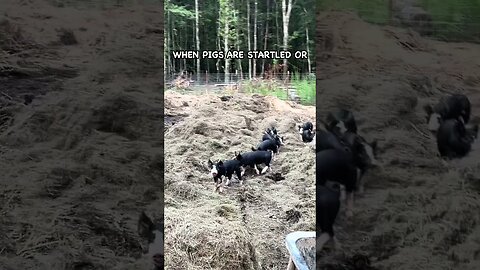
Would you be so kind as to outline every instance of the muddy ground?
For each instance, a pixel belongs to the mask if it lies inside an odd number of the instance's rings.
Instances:
[[[311,146],[302,142],[296,124],[316,120],[315,107],[299,105],[272,97],[235,93],[229,101],[221,101],[219,94],[206,93],[186,94],[169,91],[165,94],[165,242],[166,269],[287,269],[288,255],[284,240],[288,233],[299,230],[312,231],[315,227],[315,187],[314,183],[315,167],[314,151]],[[272,162],[272,171],[258,177],[253,170],[246,170],[243,187],[234,176],[230,187],[221,194],[215,192],[215,186],[207,165],[208,160],[232,159],[235,152],[246,152],[259,143],[265,129],[270,126],[276,126],[278,131],[285,137],[286,144]],[[272,177],[279,174],[283,177]]]
[[[480,46],[466,43],[448,43],[430,40],[403,29],[370,25],[352,14],[344,13],[323,13],[318,20],[319,28],[317,42],[321,45],[318,52],[317,105],[319,118],[324,118],[327,112],[342,107],[351,109],[358,120],[359,132],[369,140],[379,139],[381,169],[372,170],[366,177],[366,194],[357,197],[354,219],[346,220],[343,210],[339,215],[336,228],[337,236],[343,247],[342,251],[325,250],[317,258],[317,264],[326,269],[368,269],[368,259],[374,269],[480,269],[480,152],[476,145],[468,157],[443,164],[438,156],[435,139],[427,132],[426,119],[422,107],[427,102],[434,102],[447,93],[463,93],[468,95],[472,104],[472,122],[478,123],[480,114]]]
[[[162,47],[162,11],[160,7],[141,5],[80,10],[51,4],[43,1],[5,1],[0,2],[0,240],[0,269],[149,269],[150,259],[141,256],[145,242],[137,235],[137,221],[142,209],[156,221],[162,218],[162,172],[163,168],[162,147]],[[35,96],[32,103],[24,95]]]

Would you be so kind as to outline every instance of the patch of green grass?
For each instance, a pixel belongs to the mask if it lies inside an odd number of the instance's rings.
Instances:
[[[316,83],[315,76],[301,78],[298,74],[294,74],[291,82],[301,100],[300,99],[300,103],[307,105],[315,105],[316,99]],[[282,87],[278,83],[269,81],[254,81],[246,82],[244,86],[245,92],[250,93],[254,93],[263,95],[268,96],[274,96],[280,99],[285,100],[289,99],[287,91]]]
[[[255,93],[267,96],[267,95],[274,96],[278,98],[283,100],[287,100],[288,96],[286,90],[283,89],[277,86],[277,85],[267,81],[257,81],[255,82],[247,82],[244,86],[247,93]]]
[[[307,105],[315,105],[316,103],[316,82],[315,77],[299,78],[301,77],[295,74],[294,74],[293,78],[292,83],[296,89],[298,95],[301,99],[301,102]]]

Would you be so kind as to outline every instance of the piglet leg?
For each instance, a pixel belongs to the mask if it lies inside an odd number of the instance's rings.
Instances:
[[[322,250],[324,245],[330,240],[330,237],[328,233],[322,233],[316,240],[316,248],[317,252]]]
[[[257,167],[258,166],[254,165],[254,168],[256,172],[256,174],[260,174],[260,172]]]

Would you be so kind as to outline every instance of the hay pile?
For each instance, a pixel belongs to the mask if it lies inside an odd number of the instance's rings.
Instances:
[[[159,36],[153,32],[146,33],[145,28],[162,22],[160,7],[133,6],[106,10],[76,10],[67,6],[60,8],[43,1],[21,1],[5,0],[0,3],[3,17],[0,21],[0,92],[0,111],[0,213],[0,269],[147,269],[153,265],[151,259],[142,255],[147,242],[137,234],[137,223],[140,213],[144,211],[155,220],[160,220],[164,210],[160,203],[163,197],[162,98],[159,82],[163,71],[144,68],[158,66],[162,61],[152,56],[153,43],[157,51]],[[24,94],[34,95],[33,101],[24,103]],[[140,39],[130,33],[145,33]],[[100,35],[106,42],[96,42]]]
[[[369,140],[379,139],[379,159],[384,168],[369,171],[365,177],[365,194],[357,196],[353,219],[346,220],[341,210],[336,223],[336,235],[343,247],[342,251],[326,250],[317,256],[317,264],[326,269],[393,269],[397,270],[422,269],[479,269],[480,195],[479,184],[480,174],[478,146],[465,158],[444,164],[439,157],[434,136],[429,135],[422,106],[427,102],[435,102],[443,95],[456,92],[468,95],[472,103],[472,122],[478,122],[480,113],[477,109],[480,102],[478,62],[480,51],[479,45],[443,43],[416,37],[423,50],[411,50],[409,30],[371,25],[348,13],[324,13],[322,23],[329,26],[330,31],[342,37],[343,43],[333,43],[336,54],[321,62],[322,80],[317,83],[321,91],[318,107],[320,117],[325,118],[328,112],[344,105],[353,111],[361,134]]]
[[[167,91],[165,98],[166,122],[170,123],[165,134],[165,229],[166,269],[284,269],[288,262],[288,253],[285,247],[285,235],[296,230],[314,230],[315,196],[314,174],[315,167],[314,150],[302,142],[295,124],[309,120],[315,122],[315,108],[296,105],[271,97],[240,95],[235,95],[228,101],[221,101],[218,95],[183,95]],[[208,175],[207,162],[209,158],[215,161],[233,158],[235,152],[246,152],[258,144],[265,128],[275,126],[285,138],[287,144],[275,158],[272,164],[273,173],[281,173],[286,179],[275,183],[271,178],[271,172],[261,176],[254,176],[254,172],[247,170],[244,186],[240,186],[234,177],[230,188],[223,194],[215,193],[213,181]]]

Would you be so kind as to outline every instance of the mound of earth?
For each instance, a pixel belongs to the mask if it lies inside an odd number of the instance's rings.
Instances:
[[[359,132],[369,140],[378,139],[382,168],[370,171],[366,176],[366,194],[357,197],[354,218],[347,221],[343,212],[339,214],[336,227],[337,237],[344,248],[340,252],[327,249],[317,256],[317,264],[330,269],[426,269],[480,269],[480,196],[479,191],[480,167],[478,162],[480,154],[477,146],[466,158],[445,163],[438,157],[435,139],[427,130],[425,113],[422,108],[427,102],[435,102],[443,95],[450,93],[463,93],[468,95],[472,103],[472,122],[478,123],[480,98],[479,45],[463,43],[446,43],[425,39],[408,30],[396,28],[375,26],[364,22],[353,14],[333,12],[321,14],[319,37],[323,45],[317,53],[320,73],[317,78],[318,93],[320,102],[317,106],[319,117],[325,119],[327,113],[340,107],[350,108],[358,120]],[[358,268],[351,262],[356,255],[367,259],[371,263]]]
[[[314,230],[315,226],[315,163],[314,152],[311,146],[302,142],[296,124],[306,121],[315,121],[315,107],[297,105],[271,97],[237,94],[223,102],[220,95],[190,95],[167,92],[165,96],[165,114],[172,120],[165,133],[165,252],[167,269],[279,269],[286,268],[288,261],[288,252],[285,246],[285,238],[288,233],[298,230]],[[230,187],[222,193],[217,193],[207,165],[209,159],[214,161],[234,158],[235,152],[246,152],[259,143],[265,129],[272,126],[276,127],[278,131],[285,139],[286,144],[275,157],[272,166],[272,171],[258,177],[253,170],[247,170],[243,187],[234,177]],[[276,181],[270,178],[283,179]]]

